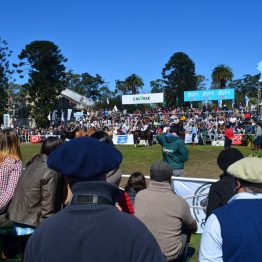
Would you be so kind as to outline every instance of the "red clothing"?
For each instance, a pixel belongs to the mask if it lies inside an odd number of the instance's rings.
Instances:
[[[225,133],[224,133],[226,138],[232,140],[234,135],[232,129],[230,128],[226,128]]]
[[[128,213],[132,215],[134,215],[134,208],[130,197],[127,192],[121,192],[123,193],[119,195],[118,199],[118,203],[122,209],[122,211]]]

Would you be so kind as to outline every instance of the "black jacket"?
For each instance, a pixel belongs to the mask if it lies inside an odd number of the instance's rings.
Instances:
[[[208,197],[208,204],[206,212],[206,217],[207,217],[216,209],[227,204],[228,200],[237,193],[235,186],[235,179],[227,173],[223,173],[220,177],[220,180],[214,183],[210,188],[209,194]]]
[[[73,193],[73,202],[64,209],[55,215],[49,218],[40,225],[30,239],[26,246],[25,257],[25,262],[70,262],[75,261],[79,262],[83,261],[94,262],[156,262],[166,261],[162,254],[156,241],[152,235],[142,223],[135,217],[120,211],[114,205],[120,189],[106,182],[99,182],[79,182],[75,184],[72,189]],[[80,199],[83,195],[90,194],[105,198],[110,203],[96,204],[82,204],[74,202],[75,199]]]

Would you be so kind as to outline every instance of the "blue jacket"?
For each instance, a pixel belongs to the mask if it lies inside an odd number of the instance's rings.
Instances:
[[[244,261],[253,262],[261,261],[262,255],[261,241],[262,239],[262,199],[240,199],[238,200],[233,200],[230,204],[216,210],[214,212],[220,224],[221,230],[222,243],[223,261],[226,262]]]
[[[74,197],[81,194],[95,194],[108,200],[112,203],[104,204],[86,204],[72,203],[63,210],[49,218],[40,225],[27,243],[25,254],[25,262],[70,262],[74,261],[79,262],[83,261],[94,262],[119,262],[157,262],[166,261],[163,256],[157,243],[153,236],[141,222],[133,216],[117,210],[114,205],[119,191],[117,187],[105,182],[79,182],[74,185],[72,189]]]

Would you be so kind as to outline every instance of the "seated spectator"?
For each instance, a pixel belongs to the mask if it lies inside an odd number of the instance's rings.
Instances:
[[[216,209],[226,204],[231,197],[237,193],[236,189],[235,188],[235,179],[230,175],[226,172],[227,168],[232,164],[241,159],[244,157],[243,155],[238,149],[234,148],[229,148],[231,149],[226,149],[220,152],[217,159],[217,163],[220,168],[223,172],[223,173],[224,174],[220,175],[220,180],[211,185],[210,190],[208,196],[208,203],[206,213],[206,217],[207,217]]]
[[[19,139],[14,129],[6,129],[0,132],[0,178],[1,176],[0,183],[0,227],[4,227],[13,226],[6,216],[7,209],[10,202],[15,192],[20,175],[21,177],[23,167],[21,159],[21,154],[19,146]]]
[[[123,211],[129,213],[133,215],[134,213],[134,208],[133,208],[135,200],[135,197],[138,192],[146,188],[146,183],[145,178],[143,174],[139,172],[135,172],[133,173],[132,173],[128,180],[127,184],[125,187],[125,191],[121,194],[119,195],[118,202]]]
[[[40,153],[38,154],[31,159],[19,180],[14,197],[13,198],[8,209],[8,216],[11,221],[15,222],[17,234],[20,235],[24,235],[31,234],[37,226],[47,218],[57,212],[63,207],[64,193],[64,180],[59,173],[47,167],[47,158],[53,151],[63,143],[62,140],[57,137],[49,137],[43,142]]]
[[[209,217],[205,225],[205,228],[201,240],[199,260],[201,262],[216,261],[242,261],[255,262],[260,261],[262,254],[261,244],[262,234],[262,163],[262,159],[254,157],[247,157],[249,158],[244,158],[234,163],[228,167],[227,172],[235,178],[235,186],[238,193],[229,200],[229,204],[215,210]]]
[[[163,253],[166,257],[168,261],[175,261],[183,256],[187,240],[187,235],[197,231],[197,225],[190,212],[189,206],[183,198],[178,196],[172,191],[170,183],[173,172],[172,168],[166,163],[162,161],[155,161],[150,168],[150,179],[148,188],[139,192],[136,196],[135,207],[135,216],[141,220],[154,235]]]
[[[165,260],[157,243],[152,235],[143,224],[137,219],[116,209],[115,205],[119,191],[118,187],[106,182],[106,174],[110,171],[118,168],[122,161],[122,154],[113,146],[88,137],[81,137],[65,143],[53,152],[51,154],[48,159],[48,167],[62,174],[69,180],[73,195],[72,201],[66,208],[51,217],[41,224],[30,238],[27,244],[25,254],[25,262],[32,262],[38,261],[45,262],[52,262],[61,261],[65,262],[100,261],[161,262]]]
[[[133,204],[135,203],[135,198],[137,193],[142,190],[145,189],[146,189],[146,182],[144,174],[143,174],[140,172],[136,172],[132,173],[128,180],[127,184],[125,187],[125,191],[130,197]]]

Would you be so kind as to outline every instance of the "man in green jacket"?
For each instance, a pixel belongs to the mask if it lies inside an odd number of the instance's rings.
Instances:
[[[173,170],[173,175],[176,176],[183,176],[184,172],[184,162],[188,160],[188,150],[185,145],[184,141],[178,136],[181,132],[180,127],[177,125],[173,125],[169,127],[169,131],[158,136],[157,140],[162,147],[163,149],[163,161],[169,164],[170,166]]]

